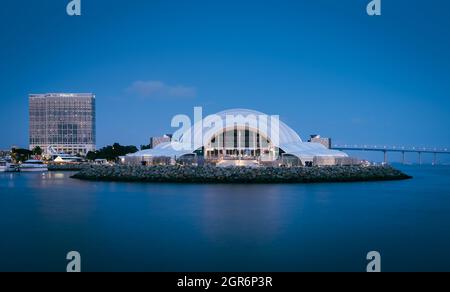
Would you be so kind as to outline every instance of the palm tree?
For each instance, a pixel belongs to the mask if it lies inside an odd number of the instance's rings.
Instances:
[[[33,155],[40,156],[41,156],[43,152],[41,148],[38,146],[36,146],[32,151]]]

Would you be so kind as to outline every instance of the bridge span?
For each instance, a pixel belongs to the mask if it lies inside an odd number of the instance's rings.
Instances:
[[[332,149],[336,150],[347,151],[359,151],[382,152],[384,155],[384,162],[388,164],[388,153],[402,153],[402,163],[405,164],[406,162],[406,153],[414,153],[418,154],[418,163],[422,165],[422,158],[423,154],[433,154],[433,165],[437,165],[437,159],[438,155],[450,155],[450,149],[444,148],[445,149],[433,148],[415,147],[411,147],[383,146],[354,145],[333,145]]]

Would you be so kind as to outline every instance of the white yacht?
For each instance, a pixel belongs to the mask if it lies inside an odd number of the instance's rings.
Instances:
[[[0,172],[17,172],[18,170],[18,169],[17,165],[11,163],[5,160],[0,160]]]
[[[44,172],[48,171],[48,166],[45,164],[40,160],[28,160],[21,164],[20,164],[19,168],[21,172]]]
[[[7,162],[4,160],[0,160],[0,172],[5,172],[8,166]]]

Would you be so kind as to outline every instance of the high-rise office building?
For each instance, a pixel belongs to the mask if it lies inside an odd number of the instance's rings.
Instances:
[[[61,153],[86,155],[88,151],[95,151],[96,137],[96,120],[95,95],[90,93],[85,94],[51,93],[46,94],[29,94],[29,146],[31,150],[38,146],[47,154]]]

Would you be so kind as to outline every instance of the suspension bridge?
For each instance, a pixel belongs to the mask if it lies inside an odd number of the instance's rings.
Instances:
[[[384,163],[388,164],[388,153],[402,153],[402,163],[405,164],[406,162],[406,153],[414,153],[418,155],[418,163],[422,164],[424,154],[433,154],[433,165],[436,165],[438,162],[438,155],[450,155],[450,149],[446,148],[442,149],[437,148],[415,147],[409,147],[387,146],[380,146],[358,145],[333,145],[332,149],[336,150],[347,151],[361,151],[376,152],[380,152],[384,154]]]

